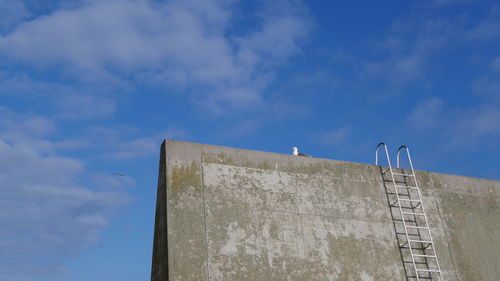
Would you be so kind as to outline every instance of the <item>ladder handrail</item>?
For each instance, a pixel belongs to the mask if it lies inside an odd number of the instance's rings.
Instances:
[[[422,196],[419,187],[410,154],[409,148],[405,145],[401,145],[398,149],[396,156],[396,168],[400,168],[400,154],[402,150],[406,150],[408,160],[411,170],[411,174],[404,174],[404,170],[402,175],[411,177],[413,178],[418,200],[420,202],[421,213],[417,213],[423,215],[425,225],[420,228],[426,228],[428,232],[429,244],[427,247],[431,250],[435,258],[436,266],[437,268],[433,271],[439,273],[439,281],[443,281],[442,271],[440,266],[431,233],[427,215],[424,208]],[[380,147],[384,146],[388,163],[389,169],[385,171],[382,170],[383,174],[390,172],[392,183],[396,189],[395,193],[397,198],[398,207],[402,217],[401,219],[403,226],[407,244],[412,258],[413,267],[415,271],[417,281],[421,279],[419,272],[424,270],[417,268],[415,257],[424,257],[426,254],[424,249],[423,254],[415,254],[413,251],[408,232],[408,228],[413,227],[419,227],[417,226],[410,226],[406,225],[405,214],[411,214],[403,212],[401,203],[401,199],[398,192],[394,173],[390,162],[390,158],[386,144],[382,142],[377,145],[375,155],[375,164],[378,165],[378,152]],[[412,215],[416,217],[416,213]],[[411,195],[410,200],[411,202]]]
[[[413,174],[414,170],[410,154],[409,149],[406,145],[401,145],[398,149],[396,156],[396,161],[397,163],[396,168],[400,168],[400,153],[403,149],[406,150],[409,163],[410,167],[412,171]]]
[[[377,145],[377,146],[375,154],[375,165],[378,165],[378,153],[380,146],[384,146],[388,163],[388,165],[391,169],[392,171],[391,164],[389,154],[387,147],[387,145],[383,142],[382,142]]]
[[[387,146],[385,143],[381,142],[382,143],[379,143],[376,149],[376,165],[378,165],[378,150],[380,146],[384,146],[386,153],[389,169],[384,172],[390,172],[391,178],[393,184],[396,189],[395,193],[396,193],[399,211],[401,212],[403,226],[406,239],[406,241],[410,240],[409,238],[408,231],[404,217],[404,215],[402,212],[402,207],[400,199],[398,193],[396,185],[396,183],[394,175],[390,161],[390,157],[388,151]],[[419,277],[415,260],[411,245],[407,242],[409,247],[410,253],[412,258],[413,268],[415,269],[415,273],[418,281],[420,280]]]

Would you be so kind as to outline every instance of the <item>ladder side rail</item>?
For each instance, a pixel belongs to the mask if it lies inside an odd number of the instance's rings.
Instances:
[[[413,178],[415,183],[416,189],[419,198],[423,203],[423,201],[417,180],[410,154],[409,149],[406,145],[401,145],[397,152],[397,168],[399,168],[400,167],[399,156],[401,150],[406,150],[407,155]],[[424,204],[422,203],[420,207],[422,211],[424,217],[425,223],[427,227],[429,236],[429,240],[431,244],[432,251],[435,257],[437,269],[439,272],[440,281],[443,281],[442,273],[435,249],[433,240],[429,224],[427,215],[425,211]],[[417,275],[417,281],[418,279],[418,273]]]
[[[391,164],[389,154],[387,147],[387,145],[383,142],[382,142],[377,145],[377,146],[375,154],[375,165],[378,165],[378,155],[379,149],[382,145],[384,147],[386,154],[386,156],[389,168],[391,168]]]
[[[430,246],[432,250],[434,256],[436,257],[435,260],[440,280],[441,281],[443,281],[442,274],[438,258],[437,257],[437,253],[436,253],[433,240],[432,235],[428,221],[428,218],[423,204],[421,204],[420,208],[421,208],[424,218],[425,224],[427,227],[429,236]],[[409,150],[408,146],[402,145],[398,150],[397,159],[398,157],[399,156],[399,152],[403,149],[405,149],[407,154],[408,159],[411,170],[412,175],[415,183],[417,193],[419,198],[423,201],[418,183],[412,162],[411,156]],[[399,162],[399,160],[399,159],[396,160]]]
[[[396,160],[397,164],[396,167],[399,168],[400,168],[400,153],[403,149],[406,150],[407,155],[410,167],[412,171],[413,174],[414,170],[410,154],[408,147],[405,145],[403,145],[399,147],[396,155]]]

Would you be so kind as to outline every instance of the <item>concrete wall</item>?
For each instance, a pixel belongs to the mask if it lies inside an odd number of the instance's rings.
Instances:
[[[237,149],[167,140],[162,146],[160,164],[152,274],[152,281],[247,280],[257,281],[290,280],[407,280],[393,220],[380,167],[371,165]],[[500,248],[500,232],[499,207],[500,182],[482,179],[418,171],[418,179],[442,270],[446,281],[492,281],[499,280]]]

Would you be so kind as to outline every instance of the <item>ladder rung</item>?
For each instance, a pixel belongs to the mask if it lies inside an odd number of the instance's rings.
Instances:
[[[405,222],[410,223],[417,223],[417,221],[413,220],[405,220]],[[392,219],[395,221],[399,221],[397,222],[401,221],[401,222],[404,220],[400,219],[394,218],[396,219]]]
[[[406,196],[410,197],[410,195],[409,194],[397,193],[398,196]],[[397,194],[395,193],[389,192],[386,194],[393,195],[393,196]]]
[[[423,279],[432,280],[432,277],[428,276],[418,276],[418,278],[419,279]],[[417,278],[417,277],[413,276],[408,276],[408,278]]]
[[[401,212],[402,214],[411,215],[416,215],[425,216],[425,214],[424,213],[420,213],[406,212]]]
[[[429,230],[429,228],[428,227],[414,226],[406,226],[406,228],[411,228],[420,229],[424,229]]]
[[[414,175],[413,174],[409,174],[397,173],[393,173],[393,175],[404,176],[410,177]]]
[[[432,244],[432,243],[431,241],[419,240],[413,240],[409,239],[408,241],[410,242],[423,243],[427,243]]]
[[[393,183],[391,182],[402,183],[406,183],[406,181],[401,181],[390,179],[384,179],[385,182],[389,182]]]
[[[401,209],[407,209],[412,210],[416,208],[417,207],[409,207],[401,206]],[[399,208],[399,205],[395,204],[390,204],[390,207],[393,208]]]
[[[414,186],[409,186],[395,185],[396,188],[400,188],[411,189],[418,190],[418,188]]]
[[[422,202],[420,200],[406,199],[398,199],[401,201],[416,202],[421,204]]]
[[[428,265],[428,262],[421,262],[415,261],[415,264],[424,265]],[[409,264],[413,264],[413,261],[403,261],[403,263]]]
[[[432,269],[416,269],[417,271],[430,272],[434,272],[438,273],[442,272],[440,270]]]
[[[424,251],[429,249],[426,247],[411,247],[412,250],[420,251]],[[406,245],[400,245],[400,248],[403,249],[408,249],[410,248]]]
[[[414,236],[420,237],[422,235],[418,234],[410,233],[404,233],[398,232],[395,234],[399,235],[403,235]]]
[[[420,257],[437,258],[436,257],[435,255],[427,255],[413,254],[413,256]]]

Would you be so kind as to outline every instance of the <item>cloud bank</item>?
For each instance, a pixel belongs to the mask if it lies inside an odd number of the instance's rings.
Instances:
[[[301,50],[301,42],[306,38],[311,26],[309,19],[300,4],[280,1],[273,5],[263,5],[262,11],[255,18],[257,25],[242,34],[233,34],[232,27],[251,16],[237,14],[238,2],[223,0],[202,1],[198,0],[158,2],[142,0],[83,1],[78,7],[57,10],[47,15],[36,17],[19,25],[11,32],[0,38],[0,54],[10,61],[21,62],[39,69],[62,69],[63,76],[84,81],[122,81],[132,77],[137,82],[152,83],[165,87],[187,87],[190,91],[192,101],[214,113],[220,113],[223,108],[248,109],[262,102],[264,89],[272,82],[273,68]]]
[[[78,251],[97,241],[100,232],[107,224],[109,216],[114,210],[127,204],[131,199],[129,195],[123,191],[101,190],[82,185],[80,181],[85,172],[85,163],[77,159],[59,155],[60,142],[50,141],[49,136],[57,129],[54,123],[41,117],[18,115],[0,107],[0,115],[4,117],[0,122],[0,194],[0,248],[0,280],[36,280],[32,277],[53,279],[69,272],[60,264],[61,259]]]

